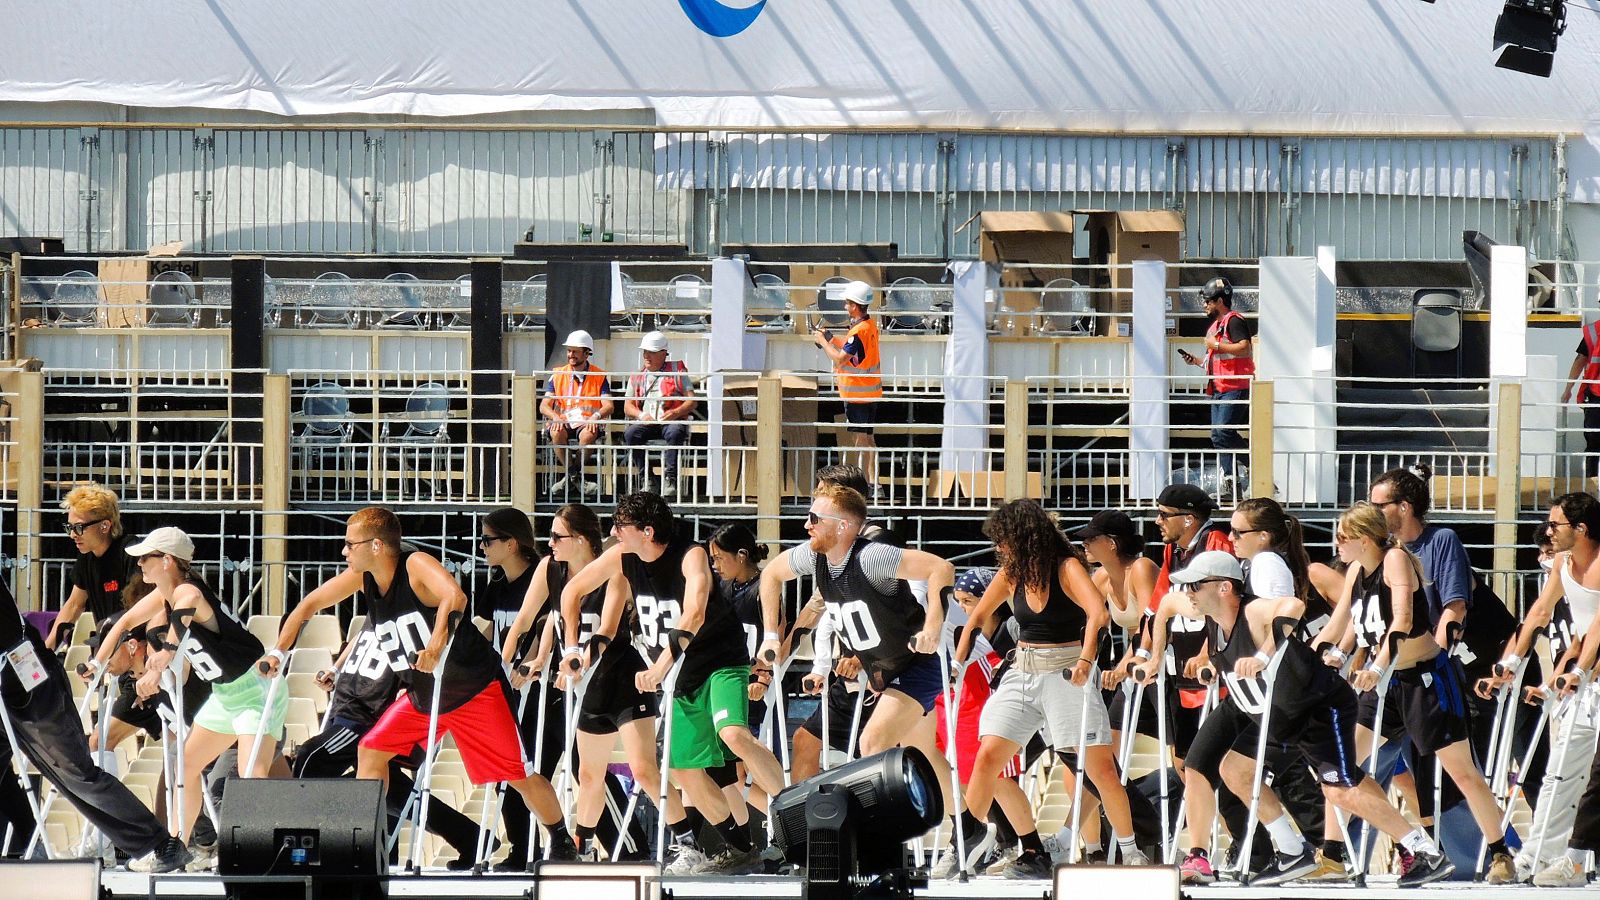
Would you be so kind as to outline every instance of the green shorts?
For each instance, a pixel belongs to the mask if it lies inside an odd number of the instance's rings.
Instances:
[[[671,714],[672,729],[669,767],[683,769],[702,769],[716,767],[734,759],[718,735],[721,728],[730,725],[748,726],[748,688],[750,669],[747,665],[717,669],[691,694],[674,696]]]
[[[259,727],[269,691],[270,682],[255,671],[253,665],[250,670],[231,682],[213,684],[211,695],[195,715],[193,724],[221,734],[253,736]],[[273,707],[267,717],[266,736],[278,741],[283,734],[289,699],[288,684],[281,684],[273,700]]]

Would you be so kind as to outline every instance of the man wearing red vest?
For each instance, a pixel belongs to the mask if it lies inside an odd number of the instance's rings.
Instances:
[[[624,413],[629,422],[624,433],[625,442],[632,448],[634,470],[645,482],[649,481],[644,445],[650,440],[664,440],[669,448],[665,452],[660,495],[669,500],[677,500],[678,448],[687,442],[689,435],[689,417],[698,405],[683,361],[668,360],[669,350],[665,333],[652,331],[642,337],[640,349],[644,369],[630,376],[625,393]]]
[[[1248,448],[1248,442],[1233,426],[1247,424],[1250,381],[1255,371],[1250,334],[1243,317],[1232,309],[1233,288],[1229,279],[1219,276],[1209,280],[1199,293],[1210,322],[1205,338],[1206,355],[1199,361],[1192,354],[1182,353],[1188,363],[1204,368],[1207,378],[1205,390],[1213,399],[1210,418],[1212,446],[1219,451],[1236,451]],[[1219,455],[1219,465],[1223,478],[1218,497],[1231,498],[1234,493],[1235,452],[1224,452]]]
[[[814,340],[832,361],[839,390],[845,405],[847,432],[860,457],[856,462],[875,486],[878,478],[876,449],[873,427],[877,420],[878,403],[883,397],[878,328],[867,312],[872,302],[873,290],[866,282],[852,281],[844,285],[841,291],[846,310],[850,317],[849,329],[845,337],[837,337],[820,325],[813,332]]]
[[[590,362],[594,349],[593,339],[586,330],[574,330],[564,343],[568,364],[555,369],[552,373],[539,409],[546,422],[546,430],[559,462],[567,472],[549,488],[551,495],[557,498],[576,487],[584,495],[599,496],[599,482],[583,479],[582,468],[586,449],[600,439],[614,410],[609,381],[605,372]],[[581,448],[575,452],[568,450],[567,446],[575,436]]]
[[[1584,471],[1588,477],[1600,479],[1600,319],[1584,326],[1574,360],[1569,370],[1566,387],[1561,398],[1562,405],[1575,400],[1583,411],[1583,424],[1585,444]]]

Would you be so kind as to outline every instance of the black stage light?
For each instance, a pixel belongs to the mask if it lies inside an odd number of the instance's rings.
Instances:
[[[1547,78],[1551,74],[1558,38],[1566,29],[1566,12],[1564,0],[1507,0],[1494,28],[1494,49],[1503,50],[1495,66]]]
[[[921,751],[903,746],[825,772],[779,793],[770,806],[775,840],[788,862],[806,866],[801,897],[822,900],[843,900],[863,896],[909,896],[912,879],[906,863],[904,843],[933,829],[944,817],[941,789],[932,765]]]

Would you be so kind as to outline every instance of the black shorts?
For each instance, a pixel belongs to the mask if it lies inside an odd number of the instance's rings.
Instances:
[[[1355,737],[1359,706],[1354,691],[1343,680],[1336,680],[1317,700],[1297,705],[1285,711],[1274,706],[1270,738],[1300,750],[1323,785],[1347,787],[1358,785],[1366,775],[1360,766]]]
[[[112,717],[144,731],[152,737],[160,737],[162,728],[159,710],[162,706],[170,706],[170,699],[166,691],[161,691],[149,699],[142,701],[137,696],[136,679],[131,676],[122,676],[118,682],[119,693],[113,702],[111,710]],[[184,719],[191,724],[196,713],[210,695],[211,684],[197,677],[193,677],[186,681],[183,693],[184,705]]]
[[[1256,759],[1259,746],[1259,724],[1231,701],[1225,700],[1209,714],[1200,726],[1184,758],[1185,767],[1204,775],[1213,787],[1220,787],[1220,767],[1223,759],[1231,749],[1251,759]]]
[[[1389,691],[1396,698],[1405,731],[1419,755],[1429,755],[1469,737],[1464,678],[1458,660],[1441,652],[1431,660],[1395,672]]]
[[[845,409],[846,431],[856,433],[871,433],[878,417],[878,402],[858,402],[852,403],[848,402],[844,404]]]
[[[1382,726],[1383,738],[1385,742],[1404,738],[1407,733],[1399,703],[1399,694],[1392,685],[1385,698]],[[1361,692],[1358,696],[1358,724],[1372,731],[1377,723],[1377,690]],[[1370,751],[1370,747],[1363,751]]]
[[[1201,709],[1184,707],[1178,700],[1178,691],[1170,678],[1167,682],[1167,739],[1178,757],[1186,759],[1200,727]],[[1145,686],[1141,706],[1138,712],[1137,733],[1152,737],[1159,738],[1159,722],[1155,706],[1156,688],[1153,682]],[[1119,689],[1107,708],[1112,728],[1121,731],[1128,694]]]
[[[657,695],[653,693],[646,694],[637,689],[635,675],[645,669],[644,661],[630,649],[614,662],[605,662],[596,670],[585,691],[577,722],[578,729],[589,734],[613,734],[622,726],[633,721],[657,716],[659,708]]]
[[[856,746],[850,749],[859,755],[860,734],[864,731],[879,696],[869,691],[853,692],[848,690],[849,680],[830,676],[825,701],[829,704],[828,743],[830,748],[843,751],[849,746],[851,728],[858,696],[862,698],[862,713],[856,736]],[[822,709],[821,704],[799,727],[820,740],[822,736]]]

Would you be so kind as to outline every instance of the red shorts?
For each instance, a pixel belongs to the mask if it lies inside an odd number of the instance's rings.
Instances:
[[[531,772],[504,689],[496,681],[457,709],[440,714],[438,726],[438,736],[453,735],[469,780],[476,785],[520,780]],[[413,747],[426,742],[429,725],[429,715],[417,710],[407,696],[403,695],[388,707],[378,721],[360,740],[359,747],[399,755],[409,754]]]
[[[990,653],[987,658],[976,662],[965,670],[965,678],[961,686],[961,703],[957,715],[957,732],[956,751],[958,776],[962,785],[969,782],[980,743],[979,724],[982,708],[990,694],[989,678],[1000,660],[997,654]],[[937,745],[948,754],[946,721],[944,709],[945,697],[936,697],[935,708]],[[1020,757],[1013,757],[1001,772],[1001,777],[1012,778],[1018,777],[1022,770]]]

